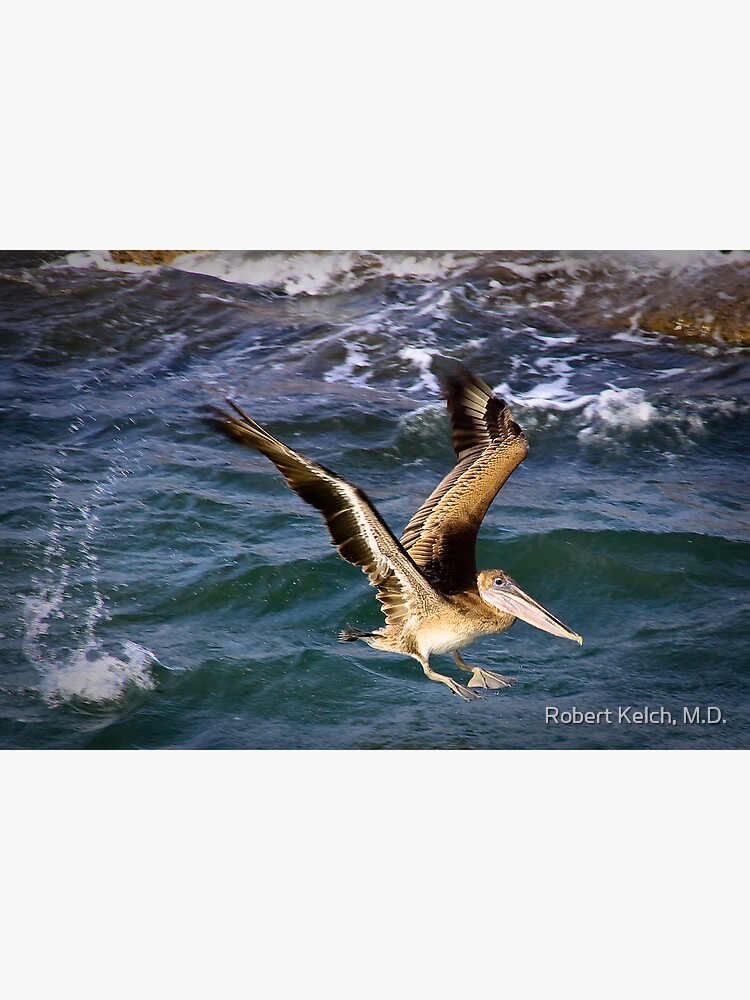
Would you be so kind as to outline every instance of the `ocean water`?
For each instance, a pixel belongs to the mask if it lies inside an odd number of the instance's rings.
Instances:
[[[723,263],[719,254],[347,253],[206,252],[165,267],[114,266],[106,254],[79,253],[39,266],[8,266],[0,271],[0,454],[2,463],[0,653],[0,745],[4,748],[390,748],[394,749],[611,748],[745,748],[750,746],[750,348],[707,340],[681,340],[640,330],[636,307],[623,319],[623,296],[658,275],[702,273]],[[501,567],[586,640],[583,648],[517,623],[508,633],[479,641],[465,655],[470,662],[519,677],[515,686],[467,704],[425,678],[415,661],[336,641],[341,627],[381,625],[380,608],[363,574],[336,555],[318,514],[292,494],[268,460],[216,434],[204,421],[205,408],[230,396],[281,439],[361,486],[397,533],[452,464],[448,419],[433,370],[436,356],[460,360],[505,395],[530,442],[529,456],[498,495],[478,540],[479,567]],[[448,656],[433,665],[461,679]]]

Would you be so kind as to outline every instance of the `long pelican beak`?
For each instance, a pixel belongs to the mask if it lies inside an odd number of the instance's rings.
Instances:
[[[535,627],[551,634],[575,641],[582,645],[583,637],[575,633],[511,581],[500,587],[491,587],[482,591],[482,595],[485,600],[499,609],[509,613]]]

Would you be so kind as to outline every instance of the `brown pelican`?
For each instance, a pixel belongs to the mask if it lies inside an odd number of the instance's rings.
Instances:
[[[452,423],[452,441],[458,462],[409,521],[399,542],[361,489],[277,440],[229,399],[234,414],[221,412],[219,427],[227,434],[264,454],[275,464],[295,493],[322,513],[332,539],[343,558],[362,568],[377,591],[387,625],[370,632],[354,629],[341,632],[340,642],[360,640],[377,649],[407,655],[418,661],[429,679],[443,683],[467,701],[479,697],[471,688],[506,688],[516,679],[466,664],[459,651],[480,637],[509,629],[518,618],[546,632],[582,643],[582,639],[528,595],[503,570],[476,571],[475,544],[480,525],[498,491],[528,453],[527,440],[504,402],[481,380],[462,369],[442,379]],[[430,667],[429,656],[451,652],[458,667],[472,674],[467,687]]]

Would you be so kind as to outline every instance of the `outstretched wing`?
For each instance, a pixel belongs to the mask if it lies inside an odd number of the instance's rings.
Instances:
[[[443,379],[452,425],[452,439],[458,462],[411,519],[401,538],[402,545],[432,584],[444,593],[453,593],[476,585],[475,543],[481,523],[497,493],[528,452],[528,445],[520,426],[515,422],[505,401],[497,397],[488,385],[464,370]]]
[[[388,623],[394,623],[440,598],[379,515],[363,491],[324,467],[305,457],[277,440],[234,403],[227,400],[234,414],[221,412],[216,425],[226,434],[262,453],[274,463],[294,491],[323,515],[333,542],[346,560],[363,569],[376,589]]]

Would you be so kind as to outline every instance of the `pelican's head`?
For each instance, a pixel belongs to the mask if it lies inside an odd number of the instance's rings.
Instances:
[[[555,635],[575,641],[582,645],[584,638],[572,631],[526,593],[502,570],[485,570],[479,574],[477,583],[479,592],[484,601],[496,609],[520,619],[535,627]]]

